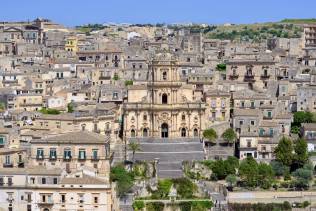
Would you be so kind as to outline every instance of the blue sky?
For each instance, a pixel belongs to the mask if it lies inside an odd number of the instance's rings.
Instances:
[[[316,17],[316,0],[216,0],[0,0],[0,6],[1,10],[0,15],[0,21],[31,20],[37,17],[41,17],[48,18],[56,22],[62,23],[68,26],[73,26],[81,24],[92,23],[116,22],[119,23],[176,23],[183,22],[206,23],[212,23],[216,24],[223,23],[249,23],[275,21],[287,18],[309,18]]]

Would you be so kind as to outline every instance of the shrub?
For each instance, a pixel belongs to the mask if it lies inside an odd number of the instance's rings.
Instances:
[[[134,177],[133,177],[132,173],[128,172],[124,167],[124,166],[120,164],[111,168],[110,179],[112,181],[117,183],[117,192],[119,196],[123,196],[124,195],[130,190],[133,185],[134,181]]]
[[[189,180],[190,179],[184,178],[175,178],[177,179],[173,179],[173,182],[177,191],[177,194],[182,198],[192,198],[197,189],[196,185]]]
[[[132,205],[134,210],[137,211],[142,209],[146,207],[145,206],[144,201],[134,201],[133,205]]]
[[[133,85],[133,81],[131,80],[126,80],[125,82],[125,86],[128,86]]]
[[[41,108],[39,112],[43,113],[44,114],[56,115],[60,114],[60,111],[59,111],[55,109],[45,108]]]

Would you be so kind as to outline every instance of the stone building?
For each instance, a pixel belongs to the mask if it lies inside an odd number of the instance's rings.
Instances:
[[[123,105],[124,119],[124,128],[126,137],[144,137],[167,138],[190,137],[200,137],[203,131],[205,107],[204,103],[198,100],[193,100],[194,96],[192,85],[181,82],[178,70],[178,61],[171,53],[158,53],[150,63],[149,68],[148,83],[141,85],[137,85],[131,86],[128,90],[128,101]]]

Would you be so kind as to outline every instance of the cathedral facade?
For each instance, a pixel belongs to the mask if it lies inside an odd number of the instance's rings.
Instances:
[[[192,85],[187,84],[180,80],[180,75],[178,71],[178,60],[173,54],[167,53],[158,53],[151,61],[149,65],[148,76],[148,80],[146,84],[130,86],[128,90],[128,101],[123,105],[124,125],[125,136],[128,138],[152,137],[153,138],[198,138],[202,136],[204,122],[205,104],[199,99],[195,99],[194,93]]]

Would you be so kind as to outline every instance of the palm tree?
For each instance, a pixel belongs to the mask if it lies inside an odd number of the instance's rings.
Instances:
[[[136,151],[140,151],[140,149],[141,151],[140,144],[135,142],[131,142],[130,144],[129,142],[129,150],[131,150],[133,155],[132,158],[132,159],[134,163],[134,159]]]

